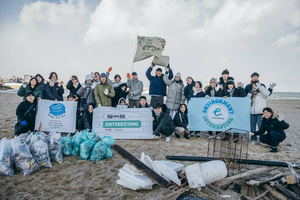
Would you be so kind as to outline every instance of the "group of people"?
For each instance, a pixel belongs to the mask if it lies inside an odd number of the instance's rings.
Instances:
[[[261,135],[259,139],[262,142],[268,144],[272,147],[272,152],[277,152],[277,145],[285,139],[284,129],[289,127],[282,119],[277,118],[276,114],[269,108],[266,107],[266,100],[271,94],[276,84],[272,83],[268,89],[259,80],[259,74],[255,72],[251,75],[251,82],[244,88],[241,82],[236,83],[233,77],[229,76],[229,72],[227,69],[222,72],[218,81],[216,78],[211,78],[208,86],[204,87],[200,81],[194,81],[192,77],[187,77],[185,87],[180,72],[174,74],[169,64],[165,69],[165,75],[160,67],[156,68],[154,76],[151,73],[156,65],[152,62],[150,67],[146,70],[146,77],[150,81],[149,94],[151,98],[148,106],[146,97],[142,95],[143,89],[143,82],[139,80],[136,71],[126,75],[127,81],[123,83],[120,75],[117,73],[112,81],[109,77],[113,67],[110,67],[105,74],[97,72],[86,75],[84,81],[81,85],[77,76],[73,75],[68,82],[66,87],[70,92],[67,97],[68,101],[78,101],[76,121],[76,130],[88,129],[92,129],[93,113],[94,107],[105,106],[115,107],[122,106],[126,106],[130,108],[141,108],[148,107],[152,108],[154,138],[160,138],[161,134],[166,136],[166,141],[170,142],[170,136],[174,133],[178,139],[182,134],[185,139],[191,139],[188,137],[200,137],[200,131],[190,132],[190,127],[188,121],[188,103],[191,98],[225,97],[242,97],[251,99],[251,132],[255,134],[251,136],[252,141],[257,141],[257,135]],[[27,83],[22,85],[18,91],[18,95],[24,98],[17,109],[17,114],[20,127],[16,133],[17,134],[23,133],[27,130],[34,131],[34,127],[36,104],[38,98],[59,101],[63,101],[64,90],[62,81],[58,82],[58,73],[52,72],[47,83],[39,73]],[[163,102],[166,95],[166,103]],[[126,100],[128,97],[128,105]]]

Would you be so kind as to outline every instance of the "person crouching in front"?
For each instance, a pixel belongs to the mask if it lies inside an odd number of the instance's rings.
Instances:
[[[85,106],[85,110],[82,115],[83,124],[84,128],[84,129],[88,130],[87,129],[91,131],[93,127],[92,128],[93,118],[93,111],[95,107],[96,106],[92,103],[89,104]]]
[[[188,124],[188,113],[187,106],[185,104],[181,104],[178,109],[178,111],[175,115],[174,119],[173,119],[175,126],[175,136],[178,138],[180,138],[180,134],[183,134],[184,132],[184,138],[189,139],[190,139],[188,135],[189,133],[190,126]]]
[[[166,136],[166,142],[168,142],[170,141],[170,137],[175,130],[175,126],[173,121],[170,115],[169,114],[170,111],[167,109],[166,105],[159,102],[158,101],[155,105],[155,107],[157,115],[154,120],[153,123],[154,136],[153,138],[159,139],[160,137],[160,133]]]

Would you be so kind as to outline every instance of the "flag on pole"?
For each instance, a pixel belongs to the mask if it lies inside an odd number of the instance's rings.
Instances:
[[[162,53],[166,44],[166,43],[165,39],[157,37],[151,37],[137,36],[137,47],[136,52],[133,63],[134,62],[140,61],[148,58],[152,56],[160,56]]]

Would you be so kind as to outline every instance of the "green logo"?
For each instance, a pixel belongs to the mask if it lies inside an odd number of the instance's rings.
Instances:
[[[104,121],[103,123],[103,127],[106,128],[140,128],[141,126],[141,121]]]

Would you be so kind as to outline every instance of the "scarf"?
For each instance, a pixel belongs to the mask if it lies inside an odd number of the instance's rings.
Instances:
[[[212,97],[216,96],[215,95],[215,90],[213,88],[210,90],[211,96]]]
[[[251,106],[253,106],[254,100],[258,93],[258,91],[256,90],[254,91],[252,91],[251,104]]]
[[[78,86],[79,82],[75,83],[77,84],[73,84],[74,88],[76,89]]]
[[[56,82],[57,84],[57,79],[55,82],[50,79],[49,82],[49,84],[52,88],[55,84]]]
[[[226,91],[230,93],[230,97],[233,97],[234,88],[233,89],[229,89]]]
[[[193,95],[195,96],[202,91],[202,88],[195,89],[197,88],[193,87],[193,91],[194,91]]]

